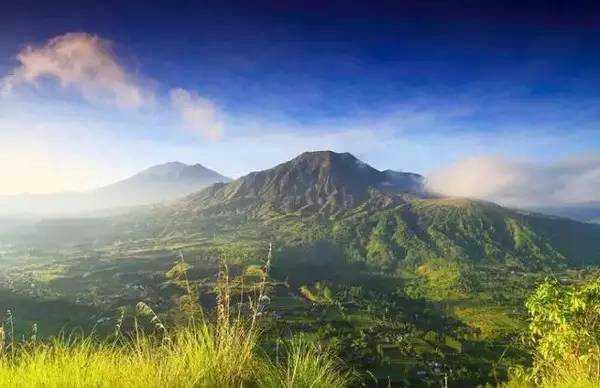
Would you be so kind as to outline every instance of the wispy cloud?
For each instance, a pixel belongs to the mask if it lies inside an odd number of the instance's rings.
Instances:
[[[4,92],[8,93],[14,88],[24,84],[38,84],[41,79],[52,79],[58,81],[61,87],[75,89],[89,102],[96,103],[109,104],[122,109],[137,109],[152,102],[154,98],[153,93],[141,85],[133,74],[128,71],[118,60],[112,48],[111,42],[86,33],[69,33],[51,39],[44,45],[40,47],[28,46],[17,55],[17,59],[20,64],[4,81]]]
[[[504,205],[517,206],[533,206],[560,205],[596,201],[600,201],[600,154],[577,155],[557,162],[543,164],[508,160],[486,156],[468,158],[429,176],[427,182],[429,189],[440,194],[476,198],[496,201]]]
[[[220,138],[223,133],[223,125],[222,121],[219,117],[219,113],[215,103],[205,98],[181,88],[177,88],[170,91],[170,97],[172,105],[181,115],[185,126],[189,129],[202,135],[209,138]]]
[[[191,91],[180,88],[172,88],[166,97],[157,96],[149,85],[154,82],[148,78],[142,83],[142,78],[126,67],[113,50],[113,43],[96,35],[85,33],[69,33],[52,38],[42,46],[28,46],[17,54],[18,66],[0,81],[0,93],[5,97],[12,95],[20,86],[29,85],[39,88],[45,86],[44,80],[55,80],[61,88],[76,91],[89,103],[112,107],[122,110],[137,110],[141,108],[149,110],[160,110],[166,107],[181,118],[182,129],[191,130],[194,134],[209,138],[219,138],[223,132],[223,128],[218,107],[214,102]],[[161,98],[168,103],[155,104]]]

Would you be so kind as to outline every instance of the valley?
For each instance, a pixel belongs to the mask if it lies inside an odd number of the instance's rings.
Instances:
[[[62,330],[82,330],[99,335],[110,335],[122,312],[143,301],[167,320],[176,322],[178,304],[185,291],[173,272],[184,258],[187,278],[198,292],[198,303],[208,312],[216,306],[220,275],[225,265],[232,281],[242,284],[232,298],[243,306],[243,290],[255,283],[270,243],[274,245],[270,275],[269,303],[262,320],[265,337],[264,350],[274,352],[280,338],[299,335],[333,349],[348,366],[362,373],[364,381],[390,381],[398,385],[436,385],[445,379],[464,387],[506,381],[510,366],[532,362],[527,348],[521,340],[527,329],[528,320],[524,302],[537,284],[550,275],[566,284],[577,284],[597,277],[600,257],[600,226],[505,209],[495,204],[464,199],[441,198],[424,193],[412,175],[406,175],[410,184],[384,185],[385,175],[347,154],[308,152],[271,170],[251,174],[229,184],[218,184],[172,204],[144,207],[104,219],[66,219],[45,222],[28,231],[3,237],[0,285],[4,297],[0,301],[0,311],[10,311],[17,331],[25,338],[35,322],[41,335],[51,336]]]

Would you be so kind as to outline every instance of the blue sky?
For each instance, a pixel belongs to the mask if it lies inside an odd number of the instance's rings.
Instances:
[[[0,192],[82,190],[117,180],[152,164],[175,160],[202,163],[232,177],[274,165],[310,148],[349,151],[378,168],[389,168],[434,174],[468,158],[481,157],[548,165],[600,151],[600,21],[593,3],[489,2],[462,1],[459,6],[444,2],[354,2],[252,2],[166,2],[162,4],[105,2],[97,3],[59,2],[32,4],[21,2],[0,6],[0,73],[5,85],[0,104],[0,144],[5,166],[2,175],[10,175]],[[75,74],[70,59],[51,64],[60,48],[77,46],[87,50],[73,59],[84,72]],[[90,78],[89,72],[101,74],[102,79]]]

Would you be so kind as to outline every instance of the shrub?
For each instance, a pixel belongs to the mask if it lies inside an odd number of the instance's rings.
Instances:
[[[530,315],[530,341],[534,348],[534,361],[532,369],[516,368],[512,370],[512,378],[508,385],[515,387],[537,385],[547,387],[591,387],[600,386],[600,278],[580,285],[562,286],[557,280],[547,279],[542,282],[528,299],[526,305]]]

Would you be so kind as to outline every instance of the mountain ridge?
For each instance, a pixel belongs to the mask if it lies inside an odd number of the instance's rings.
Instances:
[[[326,214],[336,214],[350,209],[376,195],[371,191],[377,191],[383,194],[405,194],[419,196],[424,195],[421,176],[413,173],[391,172],[382,172],[361,161],[349,153],[338,153],[331,151],[315,151],[303,153],[292,159],[266,170],[252,172],[225,185],[217,185],[185,198],[185,202],[209,205],[215,202],[249,200],[269,202],[276,208],[284,212],[293,212],[297,211],[311,213],[318,212]]]
[[[391,173],[409,181],[410,186],[389,181],[390,171],[379,171],[349,154],[323,151],[306,153],[266,170],[251,173],[226,184],[220,183],[186,197],[170,205],[151,210],[157,233],[170,236],[189,233],[207,233],[211,236],[230,233],[235,237],[244,231],[257,238],[279,239],[282,244],[301,244],[323,240],[336,243],[346,258],[389,271],[399,266],[418,266],[436,262],[475,263],[483,262],[500,263],[516,268],[534,268],[595,263],[600,262],[600,227],[560,218],[505,208],[495,203],[470,199],[433,196],[414,188],[415,179],[420,182],[419,175],[408,173]]]
[[[116,184],[123,181],[148,178],[158,178],[167,180],[172,179],[186,179],[197,178],[229,181],[230,179],[220,174],[214,170],[208,168],[199,163],[189,165],[178,161],[174,161],[152,166],[141,171],[121,181],[113,183]]]

